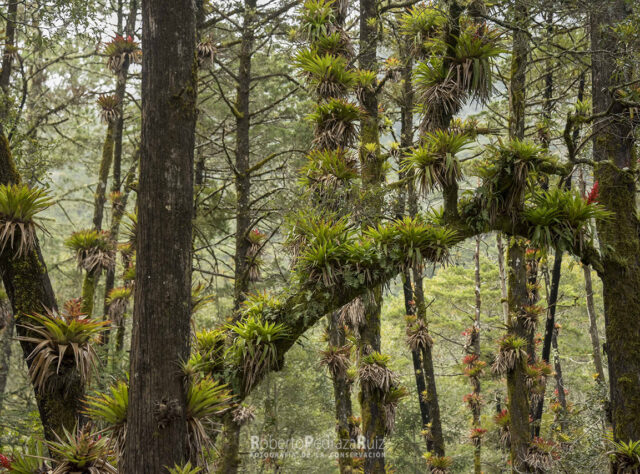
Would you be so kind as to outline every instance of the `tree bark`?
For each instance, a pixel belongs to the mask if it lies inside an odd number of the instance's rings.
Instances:
[[[192,226],[193,202],[193,158],[194,154],[198,63],[195,52],[196,30],[196,14],[194,1],[148,0],[143,4],[142,121],[141,153],[138,210],[137,259],[131,356],[128,428],[122,471],[129,473],[159,473],[187,459],[186,394],[180,364],[189,358],[190,346]]]
[[[6,387],[10,370],[10,366],[12,351],[12,347],[15,325],[15,319],[11,311],[11,305],[7,298],[0,301],[0,319],[5,326],[1,333],[0,346],[0,415],[2,412]]]
[[[616,0],[609,2],[592,2],[590,29],[592,56],[592,93],[593,113],[606,115],[594,123],[593,156],[596,161],[595,176],[600,188],[599,202],[612,213],[611,218],[596,222],[601,246],[608,250],[603,256],[604,270],[601,275],[603,286],[606,344],[608,360],[613,431],[614,439],[626,442],[640,440],[640,328],[637,323],[640,316],[640,240],[636,210],[636,187],[634,175],[637,165],[634,147],[634,132],[629,110],[622,104],[614,100],[616,86],[629,80],[630,72],[624,60],[625,47],[616,34],[615,27],[629,19],[632,5],[624,0]]]

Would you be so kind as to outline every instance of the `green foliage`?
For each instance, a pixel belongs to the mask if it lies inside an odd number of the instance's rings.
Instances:
[[[400,17],[401,33],[412,41],[414,54],[421,56],[426,56],[429,52],[428,41],[438,34],[446,22],[446,19],[441,10],[434,6],[423,3],[420,3],[411,7],[404,13]]]
[[[126,436],[126,429],[128,402],[128,382],[121,380],[110,386],[107,393],[97,393],[86,398],[85,403],[85,407],[83,413],[91,420],[105,427],[114,443],[118,452],[122,453]]]
[[[333,6],[334,0],[306,0],[301,13],[300,23],[301,25],[300,30],[304,37],[309,41],[313,41],[321,37],[325,37],[331,33],[331,25],[334,20]]]
[[[555,188],[549,191],[534,193],[530,198],[524,211],[524,217],[534,226],[530,239],[540,246],[550,248],[557,246],[564,250],[578,251],[586,238],[588,238],[588,224],[594,219],[605,219],[610,215],[603,207],[596,203],[589,203],[585,200],[575,191],[565,191]]]
[[[418,218],[405,217],[405,218],[386,224],[381,224],[374,228],[369,228],[365,233],[380,249],[384,255],[389,256],[392,260],[401,264],[406,268],[415,268],[422,265],[423,258],[435,262],[446,262],[449,256],[449,249],[455,241],[455,231],[442,227],[438,227],[421,222]]]
[[[287,339],[290,335],[289,331],[284,324],[261,320],[256,317],[251,316],[226,326],[235,335],[233,343],[229,350],[241,369],[245,387],[245,391],[249,391],[258,380],[267,372],[277,367],[279,361],[277,347],[277,343]]]
[[[405,165],[408,169],[412,169],[416,180],[423,191],[429,191],[435,187],[442,188],[461,179],[462,175],[459,162],[456,157],[470,142],[471,138],[465,134],[450,130],[436,130],[435,132],[425,134],[421,145],[412,149],[405,157]]]
[[[85,382],[89,380],[92,370],[96,368],[99,359],[96,353],[94,345],[98,342],[100,334],[108,325],[110,321],[97,321],[88,318],[84,315],[64,310],[60,313],[53,311],[43,315],[39,314],[27,315],[23,316],[34,321],[21,323],[28,331],[28,335],[18,338],[35,346],[29,356],[32,361],[29,373],[34,385],[42,389],[46,387],[53,373],[59,374],[61,368],[68,369],[73,368],[75,373]],[[71,379],[68,383],[74,383]]]
[[[53,204],[44,190],[36,188],[32,189],[25,185],[16,184],[14,185],[0,185],[0,252],[4,251],[7,247],[15,252],[15,256],[19,257],[28,253],[34,248],[36,240],[36,229],[43,228],[33,220],[37,214]],[[18,236],[17,248],[14,248],[14,242]]]
[[[341,97],[345,95],[349,89],[355,85],[356,81],[356,74],[348,68],[348,63],[345,57],[341,56],[335,56],[328,54],[321,56],[310,50],[303,50],[296,56],[296,64],[312,87],[319,98]]]
[[[46,451],[43,443],[34,439],[30,439],[25,451],[19,454],[14,454],[10,464],[9,472],[17,474],[34,474],[42,472],[47,472],[48,468],[45,462],[46,458]]]
[[[343,31],[336,31],[332,33],[316,37],[312,44],[314,49],[319,56],[327,55],[350,57],[353,55],[353,49],[350,43],[349,38]]]
[[[192,466],[190,461],[185,464],[186,465],[180,466],[176,465],[172,468],[168,468],[169,474],[197,474],[202,472],[201,468],[196,466]]]
[[[315,111],[308,116],[308,119],[315,124],[315,137],[314,142],[317,148],[322,149],[337,149],[341,147],[348,147],[353,145],[357,135],[357,130],[355,122],[359,120],[361,116],[361,110],[356,104],[339,99],[333,99],[317,105]]]
[[[516,365],[527,359],[526,346],[528,345],[526,340],[511,334],[508,334],[499,341],[499,350],[492,367],[492,371],[496,374],[503,375],[510,371],[514,370]]]
[[[108,95],[109,94],[100,95],[96,102],[100,108],[101,114],[101,118],[104,122],[109,123],[115,121],[118,117],[118,107],[120,100],[118,96],[114,94]]]
[[[113,39],[105,45],[104,53],[107,57],[107,67],[115,74],[119,74],[124,66],[125,62],[129,64],[137,63],[141,62],[142,54],[139,43],[134,40],[131,36],[124,37],[117,34]]]
[[[188,387],[187,392],[187,420],[189,431],[188,443],[191,454],[194,456],[202,455],[205,449],[211,446],[211,442],[209,434],[212,428],[212,421],[231,408],[232,395],[228,387],[209,377],[204,377],[199,380],[191,383]]]
[[[427,60],[419,63],[416,67],[414,73],[413,80],[416,90],[418,103],[421,105],[423,114],[423,129],[428,129],[434,118],[430,116],[434,113],[456,114],[459,111],[464,100],[464,94],[460,91],[460,86],[453,76],[452,70],[446,70],[440,57],[432,57]]]
[[[338,185],[352,180],[358,177],[358,171],[357,160],[345,150],[341,149],[322,149],[320,150],[312,150],[307,156],[307,164],[300,170],[301,176],[301,184],[312,187],[327,188],[333,188]]]
[[[607,453],[615,464],[619,472],[636,472],[640,467],[640,440],[635,441],[631,440],[627,441],[614,441],[612,434],[608,434],[607,439],[613,446],[613,449]]]
[[[557,162],[542,148],[530,141],[514,139],[505,143],[501,141],[486,148],[489,159],[476,165],[474,173],[483,180],[483,184],[478,190],[487,213],[488,220],[493,222],[498,214],[502,212],[513,216],[523,209],[526,190],[537,187],[536,174],[544,171],[548,168],[557,168]]]
[[[240,310],[242,314],[245,318],[258,318],[263,317],[267,319],[274,319],[281,309],[282,303],[274,294],[266,291],[250,293],[243,303]]]
[[[78,429],[71,433],[65,429],[62,437],[58,436],[58,442],[47,442],[48,448],[53,457],[60,460],[53,473],[60,474],[79,472],[89,472],[97,474],[116,474],[117,470],[112,464],[115,460],[114,452],[108,438],[99,436],[97,432],[93,431],[89,425],[82,429]]]
[[[463,31],[456,41],[456,60],[458,64],[457,71],[457,81],[469,97],[482,102],[487,102],[492,92],[492,83],[491,60],[505,51],[498,44],[500,32],[492,29],[483,24],[473,26]]]
[[[108,231],[99,231],[92,229],[88,229],[73,233],[65,242],[66,246],[75,252],[78,266],[88,272],[98,272],[103,270],[112,268],[115,264],[115,245]]]

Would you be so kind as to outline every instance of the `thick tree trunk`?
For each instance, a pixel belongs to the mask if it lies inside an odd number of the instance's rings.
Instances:
[[[630,71],[624,69],[625,59],[625,47],[616,33],[616,26],[630,19],[632,5],[624,0],[617,0],[609,2],[592,2],[590,31],[592,55],[592,98],[594,114],[606,114],[594,124],[593,155],[596,161],[595,176],[600,188],[599,202],[612,212],[612,217],[597,223],[601,247],[607,249],[603,257],[604,270],[601,275],[603,284],[606,342],[608,360],[613,432],[615,439],[626,442],[640,440],[640,324],[640,245],[639,226],[636,210],[636,187],[634,175],[637,165],[634,147],[634,135],[630,113],[622,104],[614,101],[616,84],[628,82]]]
[[[362,224],[366,226],[374,224],[378,219],[383,203],[382,195],[380,189],[383,178],[383,167],[384,161],[381,156],[378,123],[378,97],[374,90],[365,89],[361,96],[361,105],[365,112],[364,116],[361,120],[361,144],[360,157],[362,181],[367,194],[367,203]],[[365,441],[365,452],[364,469],[367,474],[385,473],[384,443],[385,439],[385,414],[383,401],[384,395],[378,390],[371,391],[362,389],[359,395]],[[376,0],[360,0],[359,67],[366,70],[377,70],[377,59],[378,35],[376,19],[378,14]],[[382,295],[382,288],[378,286],[370,290],[363,300],[365,311],[365,321],[359,344],[360,357],[364,357],[373,351],[380,351],[380,338]],[[373,152],[367,150],[366,145],[375,147]]]
[[[527,3],[523,0],[516,0],[514,4],[514,22],[518,29],[513,32],[513,39],[511,63],[511,74],[509,92],[509,139],[524,139],[525,131],[526,83],[529,49],[529,39],[526,30],[529,18]],[[517,472],[527,472],[526,458],[530,442],[529,411],[529,398],[526,382],[525,364],[529,361],[519,356],[513,369],[507,371],[508,408],[510,416],[511,452],[512,471]],[[508,334],[529,341],[530,333],[524,323],[525,308],[529,303],[529,293],[527,289],[527,274],[525,256],[526,246],[516,238],[512,238],[507,250],[508,276]]]
[[[508,408],[510,416],[511,452],[512,468],[514,472],[528,472],[525,460],[528,451],[530,439],[529,416],[529,398],[526,386],[526,375],[525,371],[526,357],[519,357],[515,367],[507,372]],[[527,278],[525,260],[525,246],[513,237],[508,249],[507,261],[509,270],[508,279],[509,325],[509,334],[526,340],[528,332],[520,316],[523,312],[523,307],[527,305],[528,294],[526,286]]]
[[[0,333],[0,416],[2,413],[6,387],[10,370],[10,366],[12,351],[12,347],[15,325],[15,319],[11,311],[11,306],[8,299],[3,299],[0,303],[0,327],[4,326]]]
[[[497,246],[498,256],[498,264],[500,284],[501,294],[501,303],[503,315],[503,320],[506,324],[508,320],[509,316],[508,298],[507,287],[506,280],[507,282],[504,260],[505,251],[502,239],[502,233],[498,232],[496,235]]]
[[[195,136],[197,82],[196,33],[196,14],[194,1],[148,0],[143,4],[142,123],[141,154],[138,208],[137,263],[131,358],[128,427],[122,472],[141,474],[166,472],[167,468],[186,461],[187,454],[186,392],[179,364],[189,358],[190,346],[192,225],[193,203],[193,160]]]

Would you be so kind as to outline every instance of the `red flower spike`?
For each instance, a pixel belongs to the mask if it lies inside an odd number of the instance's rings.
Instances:
[[[587,204],[590,204],[597,203],[599,198],[599,183],[600,182],[596,181],[588,195],[586,200]]]

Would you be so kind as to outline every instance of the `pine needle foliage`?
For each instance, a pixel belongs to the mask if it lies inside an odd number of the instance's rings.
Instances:
[[[108,327],[109,321],[99,321],[93,320],[84,315],[70,312],[64,310],[60,313],[53,311],[44,314],[24,315],[33,322],[23,322],[22,326],[29,331],[27,336],[20,336],[20,340],[33,344],[34,348],[27,358],[32,360],[29,373],[34,385],[41,389],[45,389],[53,374],[58,374],[62,368],[66,369],[73,368],[73,373],[77,374],[85,384],[89,380],[92,372],[96,369],[99,360],[94,346],[99,340],[100,334]]]
[[[35,216],[52,205],[51,201],[44,190],[36,188],[30,188],[25,185],[17,184],[15,185],[0,185],[0,252],[4,252],[6,248],[13,250],[15,257],[20,257],[30,252],[35,246],[37,229],[44,229],[34,221]]]

